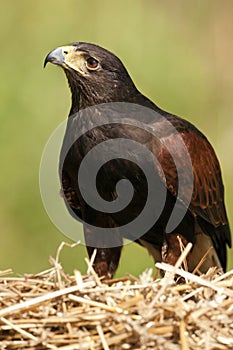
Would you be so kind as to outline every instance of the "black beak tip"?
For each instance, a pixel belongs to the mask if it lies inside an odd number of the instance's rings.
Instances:
[[[59,66],[63,66],[64,62],[63,47],[59,47],[49,52],[44,61],[44,68],[45,68],[48,62],[52,63]]]
[[[47,64],[47,63],[51,61],[49,57],[50,53],[46,56],[46,57],[44,61],[43,68],[45,68]]]

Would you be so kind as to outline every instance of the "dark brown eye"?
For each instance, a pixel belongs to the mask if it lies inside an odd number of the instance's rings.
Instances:
[[[99,63],[95,58],[91,57],[89,57],[86,62],[87,64],[87,68],[91,70],[94,70],[98,68],[99,67]]]

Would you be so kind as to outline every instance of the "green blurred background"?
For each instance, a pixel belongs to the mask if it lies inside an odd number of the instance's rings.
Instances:
[[[154,101],[162,108],[187,118],[205,133],[215,148],[221,162],[226,190],[226,202],[229,219],[233,227],[233,180],[233,159],[232,155],[233,143],[233,63],[233,23],[232,19],[233,5],[232,0],[130,0],[109,1],[105,0],[93,1],[76,0],[56,1],[2,0],[0,18],[1,53],[0,80],[1,103],[0,144],[1,166],[0,177],[0,220],[1,238],[0,269],[11,267],[15,273],[33,273],[41,271],[49,266],[48,259],[50,255],[55,256],[57,248],[62,240],[68,241],[52,224],[43,207],[38,184],[39,165],[42,152],[46,142],[53,131],[67,116],[70,104],[70,95],[64,75],[60,70],[50,66],[44,72],[43,61],[47,53],[58,46],[75,41],[86,41],[96,43],[107,48],[117,54],[125,64],[139,89]],[[144,250],[133,243],[124,248],[118,275],[130,272],[137,275],[153,263]],[[64,248],[61,258],[65,270],[70,273],[75,268],[85,271],[84,257],[86,253],[83,245],[72,249]],[[232,251],[229,251],[229,268],[233,267]]]

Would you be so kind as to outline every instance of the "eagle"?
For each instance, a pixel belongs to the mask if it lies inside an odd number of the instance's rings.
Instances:
[[[226,271],[227,257],[227,245],[231,247],[231,234],[224,201],[224,187],[219,163],[214,150],[207,138],[192,124],[186,120],[161,109],[138,90],[120,59],[109,51],[97,45],[84,42],[76,42],[54,49],[46,57],[44,65],[49,62],[62,68],[67,78],[71,92],[72,101],[60,156],[59,172],[63,197],[69,213],[83,224],[84,234],[88,255],[93,258],[94,269],[100,277],[112,278],[118,266],[125,238],[144,246],[152,256],[155,262],[161,261],[174,265],[179,257],[184,246],[191,242],[192,248],[187,257],[187,268],[191,273],[198,266],[200,272],[205,273],[212,265]]]

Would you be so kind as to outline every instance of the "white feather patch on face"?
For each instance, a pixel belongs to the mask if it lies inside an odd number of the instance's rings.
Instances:
[[[76,71],[82,75],[88,75],[88,73],[86,67],[86,58],[85,58],[83,53],[78,51],[74,51],[74,50],[70,52],[65,56],[64,62],[66,66]]]

